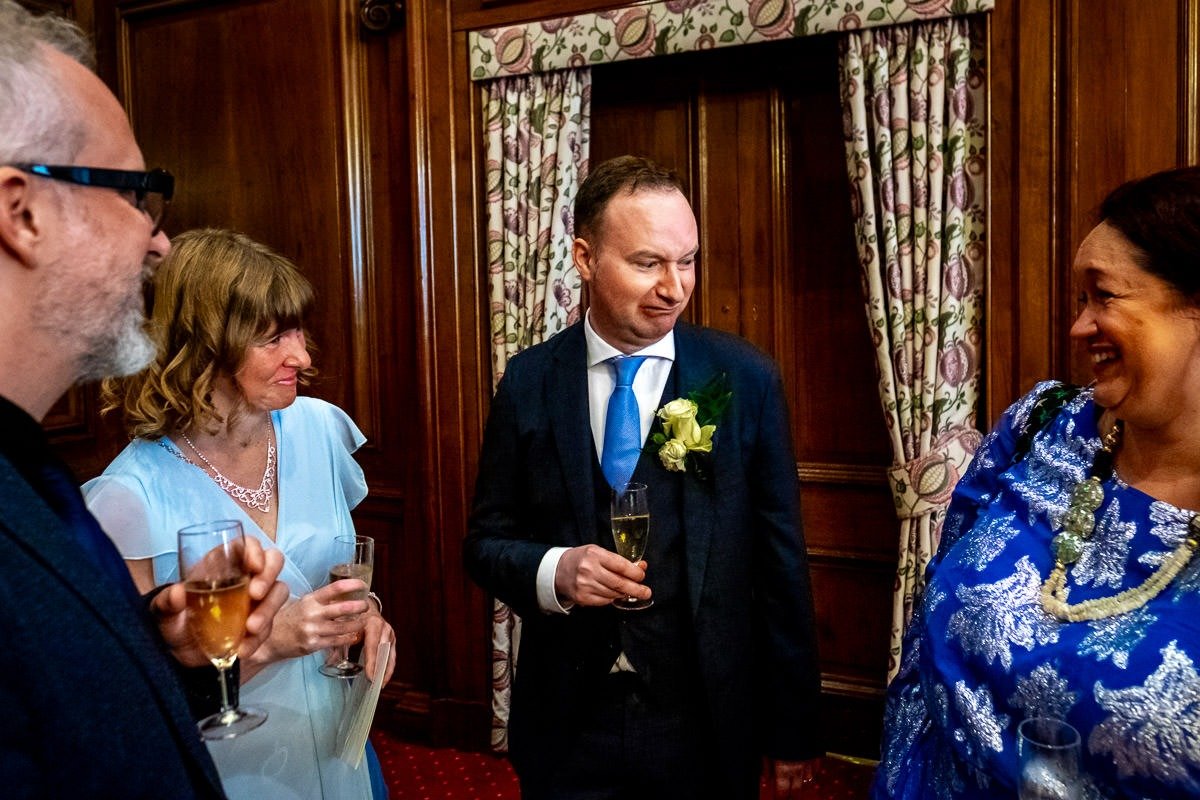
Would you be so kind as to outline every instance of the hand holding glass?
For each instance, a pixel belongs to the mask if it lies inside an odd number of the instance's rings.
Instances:
[[[1079,800],[1079,763],[1080,736],[1077,730],[1065,721],[1049,717],[1034,717],[1022,721],[1018,727],[1018,750],[1020,771],[1019,800]]]
[[[219,671],[222,709],[197,724],[204,739],[227,739],[256,728],[267,719],[267,712],[250,708],[239,708],[229,701],[228,670],[236,662],[238,649],[244,637],[246,621],[250,611],[249,578],[243,566],[245,545],[240,522],[226,520],[185,527],[178,532],[178,551],[180,571],[186,593],[188,628],[199,648]]]
[[[611,501],[611,524],[617,553],[634,563],[641,561],[645,552],[649,529],[648,487],[644,484],[631,483],[626,486],[624,493],[613,490]],[[622,610],[642,610],[653,605],[653,599],[644,600],[631,596],[614,600],[613,606]]]
[[[335,547],[338,553],[336,562],[330,567],[328,583],[349,578],[359,579],[366,585],[363,589],[342,594],[335,598],[334,602],[342,602],[350,600],[366,600],[372,582],[373,572],[373,553],[374,541],[371,537],[352,535],[335,536]],[[351,679],[363,671],[362,666],[350,660],[347,645],[342,645],[333,651],[332,663],[327,663],[318,669],[320,673],[329,677]]]

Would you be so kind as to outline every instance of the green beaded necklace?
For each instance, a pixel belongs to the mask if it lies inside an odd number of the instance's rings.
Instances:
[[[1052,543],[1056,564],[1041,588],[1040,599],[1043,609],[1060,620],[1070,622],[1102,619],[1125,613],[1145,605],[1171,583],[1191,560],[1200,544],[1200,515],[1193,515],[1188,525],[1189,533],[1184,542],[1141,584],[1110,597],[1095,598],[1072,605],[1067,602],[1067,574],[1069,567],[1079,559],[1085,542],[1090,539],[1095,527],[1096,513],[1103,503],[1104,493],[1102,483],[1113,475],[1115,456],[1121,442],[1124,422],[1117,420],[1110,431],[1104,435],[1088,477],[1073,488],[1068,510]]]

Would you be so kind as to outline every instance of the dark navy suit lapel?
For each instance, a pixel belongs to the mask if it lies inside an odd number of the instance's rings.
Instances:
[[[145,623],[137,616],[142,610],[133,607],[122,590],[85,553],[61,520],[15,471],[5,459],[0,458],[0,494],[7,500],[0,504],[0,526],[6,528],[13,540],[72,590],[82,604],[93,611],[99,624],[111,631],[141,667],[144,678],[158,696],[166,716],[175,722],[184,746],[203,767],[206,775],[218,786],[198,734],[192,725],[186,704],[175,703],[162,692],[163,686],[177,683],[178,679],[169,669]],[[177,692],[178,699],[182,700],[182,692]]]
[[[15,539],[74,590],[82,601],[94,609],[99,619],[115,633],[128,643],[131,638],[145,641],[145,629],[139,624],[130,624],[133,608],[122,592],[100,568],[86,555],[64,523],[34,491],[13,471],[7,462],[0,460],[0,489],[11,502],[0,505],[0,524],[9,529]]]
[[[683,476],[683,517],[689,593],[693,615],[697,614],[707,565],[714,522],[719,511],[716,500],[722,477],[721,444],[721,427],[719,424],[709,462],[711,471],[708,482],[702,482],[690,473]],[[675,327],[676,360],[675,365],[678,396],[683,397],[708,382],[719,370],[693,328],[681,323]]]
[[[546,403],[549,411],[550,425],[558,452],[563,479],[576,519],[576,541],[562,543],[571,547],[594,542],[595,510],[592,461],[597,458],[591,429],[588,391],[586,343],[581,324],[575,326],[562,336],[562,342],[555,353],[556,367],[548,376]]]

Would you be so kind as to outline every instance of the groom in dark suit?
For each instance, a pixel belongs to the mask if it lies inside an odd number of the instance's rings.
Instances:
[[[677,322],[693,291],[698,247],[697,223],[677,176],[646,159],[626,156],[597,165],[581,187],[575,205],[574,263],[588,287],[590,308],[584,321],[512,358],[496,392],[487,427],[465,553],[469,574],[524,619],[509,727],[511,756],[526,798],[755,798],[764,756],[778,797],[795,797],[817,757],[819,682],[809,578],[799,519],[798,484],[780,375],[771,360],[738,337]],[[651,529],[644,561],[634,564],[614,553],[608,503],[630,481],[649,485]],[[611,601],[628,596],[654,600],[646,611],[618,611]]]

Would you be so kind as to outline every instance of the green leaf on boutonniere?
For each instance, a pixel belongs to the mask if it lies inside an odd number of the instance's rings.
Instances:
[[[733,396],[727,373],[718,373],[702,386],[688,394],[688,398],[697,404],[697,421],[702,425],[715,425],[720,421]]]

